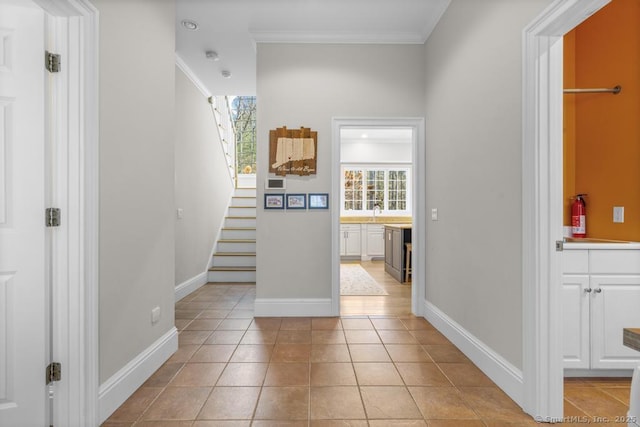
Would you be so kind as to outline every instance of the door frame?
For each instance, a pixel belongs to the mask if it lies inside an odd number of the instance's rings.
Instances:
[[[412,288],[411,309],[413,314],[417,316],[424,316],[426,288],[424,262],[417,262],[426,251],[426,237],[425,233],[426,219],[426,169],[425,122],[424,118],[404,117],[406,118],[332,118],[332,181],[331,202],[334,207],[331,211],[331,249],[332,271],[331,275],[332,291],[332,316],[340,316],[340,243],[339,239],[340,219],[341,174],[340,153],[340,129],[345,128],[380,128],[399,127],[412,129],[412,213]]]
[[[563,36],[607,4],[611,0],[556,0],[523,30],[523,141],[522,162],[523,198],[522,202],[523,218],[522,275],[523,291],[523,380],[524,389],[523,409],[541,422],[563,421],[563,386],[561,280],[562,252],[556,252],[555,242],[563,239],[563,120]]]
[[[61,209],[61,226],[52,230],[52,266],[53,270],[51,300],[53,337],[52,341],[54,361],[62,363],[62,380],[53,386],[55,394],[52,425],[89,426],[98,425],[98,388],[99,384],[98,355],[98,232],[99,228],[98,145],[98,10],[87,0],[33,0],[46,14],[47,49],[62,56],[61,71],[52,79],[49,91],[52,101],[48,114],[50,125],[49,141],[52,147],[52,205]]]

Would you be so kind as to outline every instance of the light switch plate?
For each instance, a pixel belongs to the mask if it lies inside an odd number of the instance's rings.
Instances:
[[[613,222],[616,223],[624,223],[624,207],[620,207],[614,206],[613,209]]]
[[[156,307],[152,309],[151,314],[151,320],[152,324],[156,324],[159,321],[160,317],[160,307],[156,306]]]

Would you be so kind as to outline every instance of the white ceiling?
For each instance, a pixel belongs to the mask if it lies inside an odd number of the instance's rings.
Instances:
[[[177,0],[176,45],[177,54],[199,79],[212,95],[256,95],[256,43],[264,42],[319,43],[390,43],[407,44],[424,43],[449,4],[451,0]],[[181,23],[185,19],[197,22],[199,28],[195,31],[186,30]],[[208,49],[218,53],[219,61],[207,60],[205,53]],[[225,69],[232,74],[231,78],[225,78],[220,74]]]

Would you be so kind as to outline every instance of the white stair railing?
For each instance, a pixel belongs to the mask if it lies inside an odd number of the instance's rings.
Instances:
[[[208,98],[218,130],[222,148],[226,161],[232,183],[235,188],[237,180],[235,140],[235,132],[228,101],[228,97],[224,96],[212,96]]]

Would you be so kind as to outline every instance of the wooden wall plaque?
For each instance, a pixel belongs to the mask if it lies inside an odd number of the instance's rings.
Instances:
[[[311,131],[311,128],[290,129],[284,127],[269,131],[269,172],[282,176],[289,174],[304,176],[317,173],[317,131]]]

